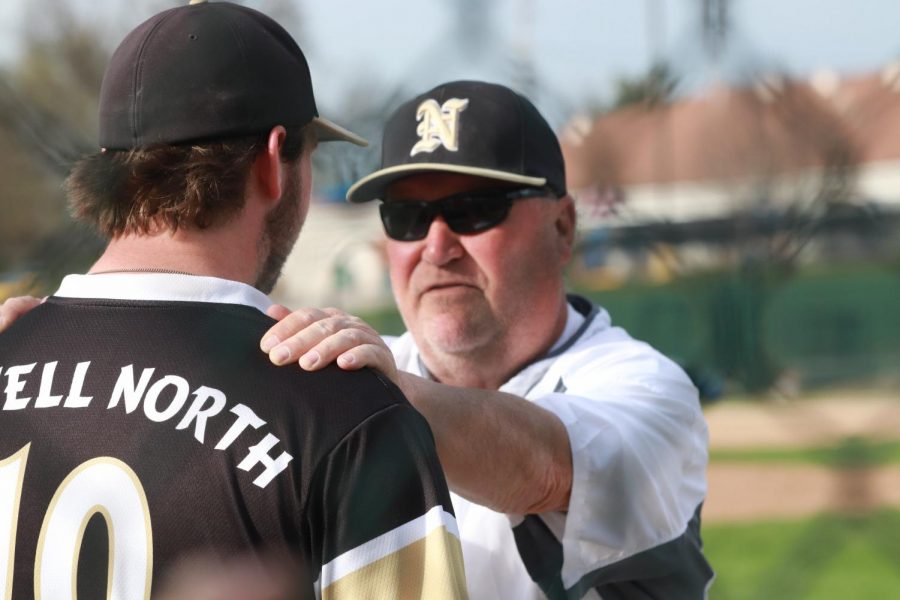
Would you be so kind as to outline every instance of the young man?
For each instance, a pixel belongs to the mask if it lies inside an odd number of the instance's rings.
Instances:
[[[317,373],[275,368],[254,346],[272,322],[264,313],[272,304],[267,297],[298,234],[310,202],[310,156],[318,140],[365,141],[318,117],[307,64],[297,44],[279,25],[259,12],[229,3],[194,2],[156,15],[131,32],[117,49],[105,74],[100,101],[100,153],[81,160],[66,183],[73,212],[109,238],[109,246],[87,275],[69,275],[55,294],[0,335],[0,589],[15,598],[110,597],[120,599],[150,598],[165,573],[182,570],[181,558],[252,555],[294,565],[296,598],[461,598],[466,593],[456,524],[429,427],[391,382],[375,371],[345,372],[333,367]]]
[[[703,598],[714,576],[701,551],[700,512],[706,491],[707,431],[694,386],[677,365],[611,323],[606,311],[577,296],[566,296],[562,270],[571,257],[576,219],[572,198],[566,193],[563,157],[552,130],[528,99],[502,86],[476,82],[452,82],[437,87],[400,106],[385,126],[381,169],[357,182],[348,193],[350,202],[380,200],[393,290],[408,332],[385,343],[366,324],[336,311],[271,312],[285,318],[263,337],[262,347],[278,365],[296,361],[309,370],[337,361],[341,367],[376,366],[397,383],[432,426],[457,511],[470,593],[477,598]]]

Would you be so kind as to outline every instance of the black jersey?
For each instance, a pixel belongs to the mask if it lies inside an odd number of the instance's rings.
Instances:
[[[273,321],[263,314],[265,297],[244,285],[205,277],[118,274],[67,277],[59,293],[0,334],[0,592],[11,589],[13,598],[111,597],[126,600],[149,597],[162,576],[186,554],[276,551],[293,555],[310,573],[309,595],[316,586],[322,598],[460,597],[464,592],[461,554],[452,509],[429,427],[391,382],[372,369],[346,373],[333,366],[312,374],[292,367],[275,368],[259,349],[259,339]]]

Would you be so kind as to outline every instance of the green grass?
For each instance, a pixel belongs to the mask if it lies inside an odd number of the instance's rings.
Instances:
[[[851,437],[841,441],[838,445],[830,447],[786,449],[715,450],[710,453],[710,462],[794,463],[809,463],[832,467],[873,467],[900,463],[900,442],[881,442],[855,437]]]
[[[707,526],[703,529],[705,553],[718,574],[708,597],[712,600],[869,600],[900,598],[900,511],[883,510],[861,517],[824,515],[799,521]]]

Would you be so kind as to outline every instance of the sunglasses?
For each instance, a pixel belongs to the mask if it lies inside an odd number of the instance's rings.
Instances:
[[[515,200],[552,195],[556,197],[548,188],[523,188],[521,189],[503,189],[468,191],[432,201],[400,200],[383,202],[380,206],[381,219],[387,234],[390,238],[400,241],[415,241],[424,239],[427,235],[432,222],[439,214],[452,231],[458,234],[473,234],[482,232],[501,224],[507,217],[512,204]]]

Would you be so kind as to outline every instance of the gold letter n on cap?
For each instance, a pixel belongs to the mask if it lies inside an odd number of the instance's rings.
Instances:
[[[432,99],[425,100],[418,106],[415,119],[420,122],[416,130],[421,139],[411,148],[410,157],[422,152],[432,152],[442,145],[449,151],[458,151],[458,135],[459,115],[468,105],[468,99],[450,98],[442,106]]]

